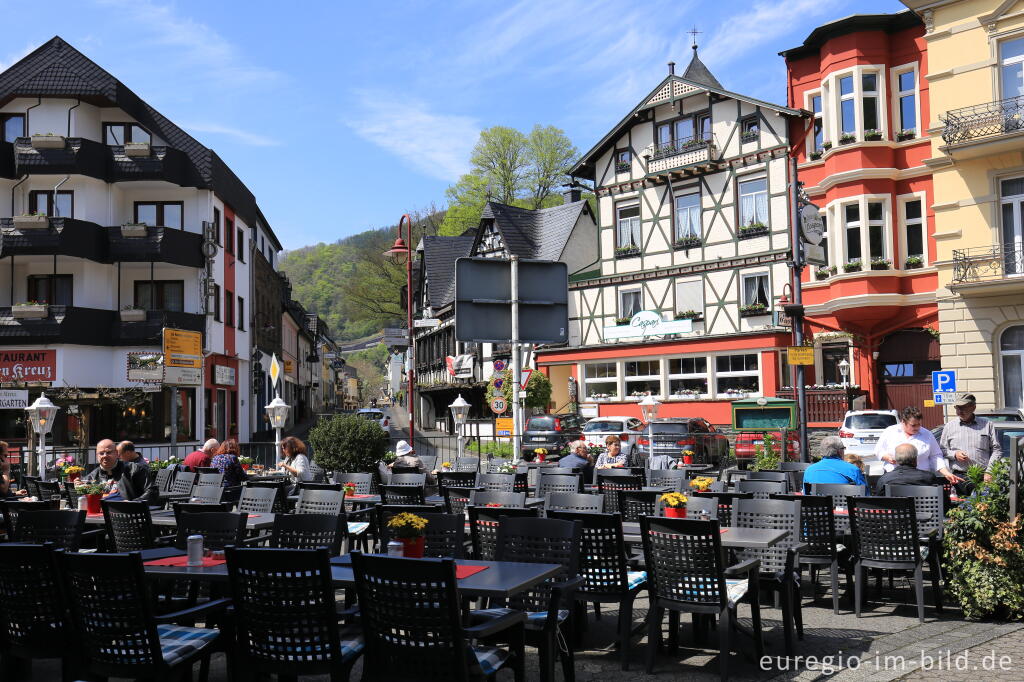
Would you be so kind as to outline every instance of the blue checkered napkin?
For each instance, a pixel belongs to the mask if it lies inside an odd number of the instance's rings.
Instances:
[[[628,589],[631,590],[643,585],[647,580],[647,575],[646,571],[631,571],[627,573]]]
[[[725,579],[726,585],[728,604],[731,607],[735,607],[746,594],[749,587],[748,579],[744,578],[738,579]]]
[[[500,617],[509,613],[516,612],[514,608],[494,608],[475,610],[471,611],[471,617],[475,619],[479,617],[486,619],[491,619]],[[539,629],[543,626],[548,617],[548,611],[526,611],[527,618],[526,627],[533,629]],[[559,610],[557,618],[559,623],[565,621],[569,616],[569,610]]]
[[[170,624],[160,624],[157,628],[163,659],[168,666],[172,666],[189,655],[206,646],[218,636],[220,631],[209,629],[181,626]]]
[[[497,647],[477,645],[478,646],[469,646],[467,652],[470,657],[470,674],[475,675],[490,676],[500,669],[510,657],[509,652]]]
[[[363,533],[367,530],[369,526],[369,522],[348,522],[347,525],[349,535],[359,535]]]
[[[347,660],[355,657],[361,654],[365,645],[361,628],[357,627],[344,628],[340,633],[340,649],[342,660]]]

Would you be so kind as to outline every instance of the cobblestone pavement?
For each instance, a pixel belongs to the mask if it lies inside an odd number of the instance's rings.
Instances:
[[[830,598],[824,598],[819,588],[817,601],[811,601],[806,585],[804,604],[805,639],[797,642],[798,660],[784,658],[779,610],[762,606],[765,635],[765,652],[771,660],[755,661],[750,639],[739,634],[730,659],[730,680],[860,680],[875,681],[905,679],[976,680],[1024,680],[1024,623],[965,622],[958,610],[948,606],[942,615],[927,607],[925,624],[919,624],[907,581],[897,581],[896,589],[870,595],[871,601],[859,620],[851,613],[849,599],[841,599],[839,615],[833,615]],[[595,621],[591,609],[583,650],[576,653],[576,678],[581,682],[626,682],[661,679],[718,680],[719,661],[714,632],[709,634],[706,648],[695,647],[688,618],[684,617],[677,652],[659,651],[653,677],[643,673],[648,647],[645,633],[634,635],[629,671],[622,671],[618,653],[613,646],[617,611],[605,604],[600,621]],[[59,667],[51,662],[37,663],[35,680],[59,680]],[[225,658],[217,654],[211,667],[210,681],[227,682]],[[527,680],[539,680],[536,651],[527,648]],[[638,629],[647,615],[647,599],[642,596],[634,606],[634,624]],[[749,608],[740,606],[740,623],[749,626]],[[976,668],[956,671],[958,660]],[[362,668],[357,664],[352,680],[359,680]],[[512,680],[511,673],[502,673],[498,680]],[[998,668],[1002,662],[1003,670],[985,670],[985,666]],[[325,682],[327,676],[308,678]],[[966,650],[966,658],[956,658]]]

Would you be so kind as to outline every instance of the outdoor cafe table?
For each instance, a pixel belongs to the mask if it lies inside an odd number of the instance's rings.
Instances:
[[[753,549],[764,549],[772,547],[787,537],[790,531],[780,530],[755,528],[725,527],[720,535],[722,548]],[[636,522],[624,521],[622,525],[625,543],[638,544],[642,542],[640,524]]]
[[[346,496],[345,502],[350,503],[355,507],[357,506],[362,507],[371,506],[382,503],[380,495],[363,495],[361,496]],[[443,497],[438,495],[433,495],[424,497],[426,505],[443,505],[444,501]],[[525,506],[529,507],[542,506],[545,500],[539,497],[527,497]],[[293,502],[298,502],[299,496],[289,496],[289,500]]]
[[[262,530],[272,528],[274,523],[275,514],[271,513],[260,513],[256,514],[248,514],[245,527],[249,530]],[[177,523],[173,510],[160,510],[151,512],[151,519],[154,526],[176,527]],[[104,523],[104,518],[102,514],[87,514],[86,519],[86,524],[92,524],[99,525]]]

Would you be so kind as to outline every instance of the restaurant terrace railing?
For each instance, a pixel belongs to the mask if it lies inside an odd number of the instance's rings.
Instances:
[[[970,140],[1007,134],[1024,130],[1024,95],[948,111],[941,118],[945,124],[942,139],[949,145],[965,142]]]
[[[867,394],[864,390],[851,388],[821,389],[811,388],[806,391],[807,401],[807,422],[820,423],[832,423],[841,424],[844,420],[846,411],[853,409],[854,399]],[[776,397],[796,400],[794,389],[784,389],[776,391]]]
[[[1009,243],[990,246],[953,250],[954,270],[952,284],[963,284],[994,281],[1010,277],[1024,275],[1024,245],[1017,243]]]

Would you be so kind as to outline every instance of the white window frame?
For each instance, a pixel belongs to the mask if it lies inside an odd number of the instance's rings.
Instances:
[[[666,398],[671,399],[680,395],[672,392],[672,386],[671,382],[674,380],[691,380],[696,379],[705,381],[705,391],[696,395],[697,398],[704,398],[709,397],[711,384],[710,382],[709,359],[707,355],[691,355],[683,356],[669,357],[665,358],[664,368],[667,373],[667,383],[665,383]],[[702,373],[698,372],[692,373],[671,373],[671,363],[675,360],[696,360],[703,359],[705,364],[705,371]]]
[[[866,98],[870,97],[874,98],[875,118],[879,126],[870,130],[883,131],[882,123],[884,118],[881,96],[882,88],[883,71],[879,70],[864,69],[859,75],[860,93],[858,99],[860,105],[857,112],[861,118],[860,123],[862,129],[861,134],[865,133],[868,129],[864,120],[864,107],[866,102]],[[875,79],[875,90],[868,91],[864,89],[863,79],[868,75],[874,75]]]
[[[1012,329],[1022,325],[1018,324],[1012,324],[1000,332],[999,337],[999,343],[997,347],[998,359],[997,371],[1000,378],[999,386],[1002,397],[1001,405],[1009,405],[1010,401],[1008,393],[1008,378],[1005,371],[1005,357],[1017,358],[1017,362],[1021,364],[1021,370],[1024,374],[1024,350],[1003,350],[1002,346],[1003,340],[1003,336]]]
[[[652,358],[648,357],[623,360],[622,368],[623,386],[623,393],[625,398],[636,398],[641,396],[634,396],[629,388],[629,381],[645,381],[653,384],[657,386],[657,391],[651,394],[656,397],[662,397],[664,394],[664,388],[662,384],[662,366],[660,358]],[[656,367],[656,372],[652,374],[640,375],[628,375],[627,365],[630,363],[642,363],[655,363]]]
[[[685,190],[681,193],[674,196],[673,216],[674,220],[674,239],[679,240],[688,237],[696,237],[700,240],[703,236],[702,213],[702,199],[699,187],[693,191]],[[681,229],[682,222],[680,219],[680,213],[684,211],[689,214],[689,222],[692,226],[693,213],[696,212],[696,232],[690,231],[684,234]],[[696,204],[693,206],[687,206],[680,210],[679,201],[686,198],[696,197]]]
[[[715,397],[720,398],[727,398],[728,394],[723,392],[719,392],[718,382],[719,378],[748,377],[754,377],[757,382],[758,390],[749,392],[753,396],[761,396],[763,389],[762,378],[761,374],[762,368],[760,353],[755,350],[751,352],[742,352],[720,353],[708,357],[710,378],[714,383],[709,385],[709,391],[713,385]],[[717,368],[717,358],[721,356],[738,356],[741,355],[754,355],[757,359],[757,370],[728,371],[720,372]]]
[[[583,376],[583,395],[589,400],[590,393],[589,386],[592,384],[603,384],[612,383],[615,387],[615,391],[608,394],[610,399],[617,399],[620,394],[619,378],[621,374],[619,362],[613,361],[600,361],[581,363],[579,370],[579,376]],[[599,364],[612,366],[615,370],[614,376],[608,377],[589,377],[587,373],[587,367]]]
[[[891,89],[893,93],[891,112],[894,125],[894,136],[904,130],[914,130],[916,140],[921,137],[920,105],[921,101],[919,81],[919,69],[917,61],[891,68]],[[907,96],[914,96],[914,125],[912,129],[902,127],[901,99]],[[907,73],[913,73],[914,86],[912,90],[900,90],[899,77]]]
[[[616,248],[631,246],[642,250],[641,218],[639,201],[635,203],[628,203],[615,206],[615,244]],[[634,224],[630,225],[630,229],[631,237],[635,237],[636,244],[626,244],[621,242],[622,219],[620,216],[621,212],[634,208],[638,211],[637,216],[628,218],[626,220],[635,220]]]
[[[930,264],[928,253],[927,206],[925,192],[917,192],[897,196],[899,227],[899,251],[900,255],[898,259],[893,258],[893,269],[905,269],[905,259],[914,255],[920,255],[923,261],[922,268]],[[908,245],[907,234],[912,225],[919,225],[922,233],[922,246],[924,253],[920,254],[910,254]],[[921,218],[909,220],[906,215],[906,204],[919,200],[921,207]]]
[[[829,219],[827,228],[829,232],[828,236],[833,257],[832,262],[839,264],[849,262],[852,258],[848,252],[847,231],[851,224],[846,223],[845,206],[857,203],[859,210],[859,220],[855,223],[860,229],[860,236],[862,272],[869,271],[872,257],[870,250],[870,225],[882,224],[883,252],[881,257],[893,260],[891,255],[892,245],[892,224],[891,197],[887,194],[871,194],[843,198],[829,203],[827,207]],[[868,221],[868,203],[882,203],[882,221]]]
[[[678,313],[686,312],[690,308],[682,309],[680,298],[680,285],[688,285],[697,284],[700,292],[700,305],[692,310],[704,316],[705,295],[703,279],[685,279],[685,280],[676,280],[674,289],[675,299],[675,312]]]
[[[760,271],[745,273],[741,274],[740,285],[740,305],[745,306],[760,301],[748,301],[746,297],[746,281],[751,279],[760,278],[764,278],[766,283],[767,299],[765,302],[766,306],[766,310],[765,314],[769,314],[773,306],[772,287],[772,283],[769,271]]]
[[[889,86],[884,75],[886,71],[885,65],[873,64],[855,66],[829,74],[822,82],[821,90],[829,96],[823,96],[823,108],[826,125],[825,139],[833,141],[833,145],[838,145],[840,137],[844,134],[842,128],[842,111],[841,102],[852,97],[854,101],[854,129],[852,133],[858,142],[864,142],[863,100],[864,96],[863,85],[863,74],[868,73],[876,73],[876,91],[868,94],[877,98],[876,105],[878,111],[879,127],[883,140],[890,140],[888,116],[884,115],[884,108],[882,104],[886,99]],[[841,95],[839,85],[840,79],[849,76],[853,77],[853,93],[849,95]]]
[[[844,134],[850,134],[857,135],[859,129],[857,111],[857,75],[852,72],[836,79],[836,90],[838,98],[837,116],[838,130],[840,136]],[[853,105],[853,130],[846,130],[844,126],[843,115],[843,103],[847,101],[851,101]],[[853,88],[851,92],[843,94],[841,90],[841,79],[850,78]]]
[[[890,254],[891,236],[885,228],[889,218],[886,202],[876,198],[869,198],[865,203],[865,210],[872,204],[881,204],[881,219],[871,219],[869,212],[862,213],[861,223],[866,226],[866,230],[862,234],[863,243],[862,252],[867,254],[867,270],[870,266],[870,262],[876,258],[888,258],[892,260]],[[871,227],[881,227],[882,253],[877,256],[870,252],[871,236]]]
[[[617,291],[618,305],[618,311],[616,317],[620,318],[625,317],[631,317],[644,309],[643,304],[643,288],[631,288],[629,289],[621,289]],[[624,304],[624,296],[635,294],[639,295],[639,309],[628,315],[624,314],[626,307]]]
[[[816,89],[805,93],[805,109],[812,112],[809,134],[805,143],[807,156],[816,151],[823,151],[823,148],[817,147],[814,134],[814,124],[819,121],[822,128],[822,144],[829,139],[828,132],[825,120],[825,109],[826,97],[821,89]],[[814,113],[813,106],[813,101],[816,97],[819,99],[821,111]]]
[[[737,222],[737,231],[740,226],[754,223],[744,223],[743,218],[743,209],[742,205],[744,196],[754,196],[754,207],[753,222],[757,222],[757,196],[762,193],[765,195],[766,213],[762,222],[765,226],[771,227],[771,198],[769,190],[769,184],[767,176],[762,174],[747,176],[738,176],[736,179],[736,200]],[[742,186],[746,183],[757,181],[763,181],[765,186],[763,192],[761,191],[743,194]]]
[[[1003,36],[995,43],[995,57],[997,73],[997,95],[996,99],[999,100],[1007,98],[1004,90],[1005,84],[1003,81],[1003,66],[1017,64],[1024,62],[1024,55],[1013,57],[1005,61],[1001,57],[1001,50],[1003,45],[1017,40],[1024,40],[1024,35],[1020,34]]]

